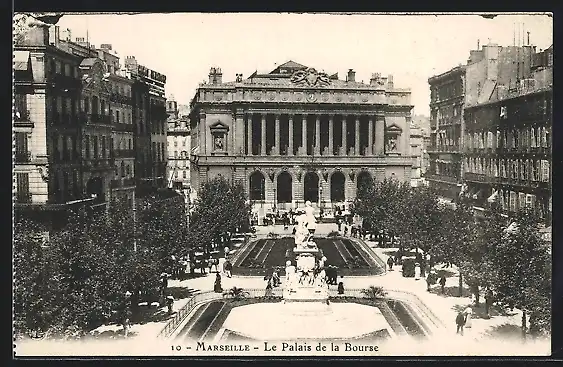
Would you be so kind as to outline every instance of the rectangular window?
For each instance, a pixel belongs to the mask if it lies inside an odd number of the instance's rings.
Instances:
[[[541,169],[542,181],[545,182],[549,182],[550,180],[550,165],[549,161],[545,160],[541,160]]]
[[[101,138],[101,148],[102,158],[106,158],[107,157],[106,144],[106,138],[107,137],[103,136]]]
[[[29,174],[27,173],[18,173],[16,174],[17,200],[19,202],[23,202],[25,203],[30,202],[29,183]]]
[[[91,136],[87,135],[85,137],[85,151],[86,159],[90,159],[91,157],[90,137]]]
[[[517,201],[517,196],[516,192],[512,191],[510,191],[510,199],[509,210],[512,211],[516,211]]]
[[[98,151],[99,147],[98,146],[98,136],[94,135],[93,138],[93,157],[94,159],[98,159],[99,158]]]
[[[28,134],[23,132],[16,132],[15,135],[16,151],[16,155],[21,154],[27,154],[28,150]]]
[[[521,209],[525,208],[526,206],[526,194],[524,193],[519,193],[518,196],[519,200],[518,201],[518,208]]]
[[[14,104],[16,121],[18,121],[24,119],[28,117],[27,99],[27,95],[25,94],[15,94],[14,99]]]

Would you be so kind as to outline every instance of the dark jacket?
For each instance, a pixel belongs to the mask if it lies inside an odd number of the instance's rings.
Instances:
[[[459,312],[456,318],[456,324],[459,325],[464,325],[466,321],[466,317],[464,313],[463,312]]]

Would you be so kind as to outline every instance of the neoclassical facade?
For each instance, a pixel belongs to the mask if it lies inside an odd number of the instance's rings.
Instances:
[[[369,84],[355,82],[355,72],[350,68],[346,80],[339,80],[337,74],[330,75],[290,61],[265,74],[254,73],[245,80],[239,73],[234,82],[223,82],[220,68],[211,68],[209,82],[200,85],[192,101],[190,117],[192,132],[192,188],[198,190],[203,182],[219,175],[243,183],[256,210],[263,213],[275,209],[286,210],[300,206],[309,199],[316,208],[329,212],[337,205],[345,205],[354,200],[362,182],[394,177],[400,180],[410,180],[413,158],[410,153],[409,132],[411,111],[410,90],[394,88],[392,78],[374,74]]]

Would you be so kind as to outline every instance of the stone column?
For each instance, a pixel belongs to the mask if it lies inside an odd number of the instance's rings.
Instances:
[[[341,150],[344,156],[347,155],[348,151],[347,150],[347,132],[346,115],[343,115],[342,118],[342,138]]]
[[[200,131],[202,132],[201,136],[203,136],[203,138],[201,142],[200,140],[200,154],[205,155],[206,155],[207,151],[207,130],[206,117],[205,113],[200,113]]]
[[[320,115],[316,115],[315,134],[315,145],[314,149],[315,155],[319,155],[321,154],[320,127]]]
[[[261,116],[261,155],[264,156],[266,155],[266,114],[262,113]]]
[[[289,138],[288,151],[288,155],[291,156],[293,155],[293,130],[293,115],[290,114],[288,120],[288,130]]]
[[[361,155],[360,148],[360,123],[359,116],[356,116],[355,121],[355,155],[357,156]]]
[[[375,154],[378,155],[383,155],[384,153],[384,145],[385,123],[385,117],[382,115],[376,115],[375,118]]]
[[[248,118],[248,122],[247,137],[247,155],[252,155],[252,118],[253,114],[250,112],[247,114]]]
[[[374,150],[373,143],[374,145],[373,138],[373,116],[368,116],[368,155],[373,155],[374,151]]]
[[[328,145],[329,155],[333,156],[331,155],[335,154],[333,152],[334,144],[333,146],[334,134],[334,125],[333,127],[334,119],[334,115],[330,114],[329,115],[329,126],[328,141]]]
[[[280,116],[279,114],[275,114],[275,147],[274,154],[276,155],[280,155],[281,150],[280,143]]]
[[[242,111],[237,111],[235,118],[234,128],[233,135],[233,154],[238,156],[243,155],[244,145],[244,115]]]
[[[307,115],[302,115],[302,141],[303,155],[307,155]]]

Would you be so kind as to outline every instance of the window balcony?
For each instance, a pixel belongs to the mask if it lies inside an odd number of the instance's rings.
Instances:
[[[29,163],[31,160],[31,152],[16,152],[15,155],[15,162],[18,163]]]
[[[124,149],[116,149],[112,152],[114,152],[113,156],[116,158],[134,158],[135,156],[135,152],[134,150]]]

